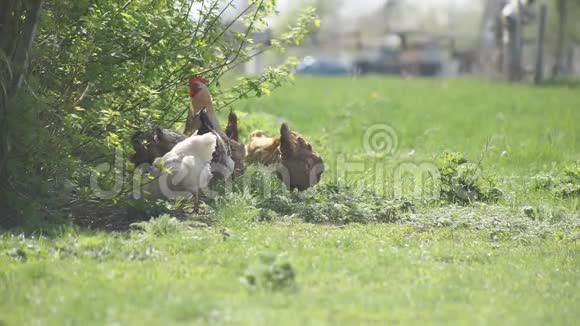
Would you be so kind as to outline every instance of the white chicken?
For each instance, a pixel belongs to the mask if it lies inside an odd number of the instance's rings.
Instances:
[[[167,198],[171,199],[180,198],[188,198],[195,194],[197,206],[198,191],[207,187],[212,177],[210,164],[216,145],[216,137],[213,133],[209,133],[202,135],[195,135],[191,136],[179,143],[170,151],[163,156],[155,160],[151,173],[154,180],[149,182],[144,185],[144,191],[153,199]]]

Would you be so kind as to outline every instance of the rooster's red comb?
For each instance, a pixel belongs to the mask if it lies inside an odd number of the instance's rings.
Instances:
[[[194,75],[189,81],[190,86],[196,82],[199,82],[207,85],[208,81],[199,75]]]

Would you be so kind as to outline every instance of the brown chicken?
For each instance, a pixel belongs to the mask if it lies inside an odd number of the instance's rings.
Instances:
[[[303,136],[290,130],[287,124],[282,124],[280,131],[280,137],[268,137],[263,131],[255,131],[250,134],[246,148],[247,157],[248,161],[252,161],[275,167],[278,178],[282,180],[288,189],[303,191],[317,184],[320,180],[325,168],[324,163],[320,155],[313,150],[311,145],[307,143]]]
[[[207,81],[200,76],[194,76],[189,81],[189,94],[191,102],[185,127],[184,134],[190,135],[200,128],[201,124],[199,117],[199,113],[204,109],[206,109],[210,120],[215,129],[218,131],[222,130],[218,121],[212,98],[207,87]]]

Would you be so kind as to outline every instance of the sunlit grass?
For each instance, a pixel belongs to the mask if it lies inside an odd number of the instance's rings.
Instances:
[[[392,224],[309,225],[296,216],[282,216],[271,222],[256,222],[257,209],[249,196],[235,193],[214,203],[216,223],[208,227],[164,218],[126,233],[94,233],[67,227],[50,237],[0,234],[0,325],[43,324],[224,324],[422,324],[426,323],[493,324],[574,324],[579,319],[580,285],[579,209],[578,198],[558,198],[547,191],[530,191],[530,178],[539,173],[556,174],[566,165],[580,159],[580,98],[577,90],[564,87],[535,88],[468,80],[401,80],[373,77],[364,79],[334,78],[299,78],[295,84],[260,100],[249,100],[236,104],[243,136],[256,127],[275,133],[282,120],[304,135],[324,157],[328,169],[322,183],[331,183],[336,176],[338,159],[364,164],[366,173],[347,175],[348,181],[373,180],[376,163],[384,164],[386,185],[393,182],[388,172],[403,161],[428,162],[444,150],[461,152],[476,162],[490,143],[481,168],[487,173],[497,174],[504,195],[498,204],[479,204],[463,207],[417,203],[416,210]],[[275,290],[264,287],[251,288],[243,278],[263,255],[270,255],[290,264],[295,274],[290,286]],[[362,146],[365,129],[375,124],[388,124],[397,131],[398,147],[393,156],[369,157]],[[526,217],[521,207],[532,206],[538,216]]]

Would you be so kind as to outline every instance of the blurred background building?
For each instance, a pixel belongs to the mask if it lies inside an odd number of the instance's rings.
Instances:
[[[267,42],[268,36],[280,33],[294,20],[302,7],[314,5],[321,20],[321,27],[300,47],[291,48],[283,55],[276,53],[264,53],[246,64],[245,71],[249,74],[258,74],[265,66],[283,61],[286,56],[297,56],[301,61],[297,72],[307,74],[384,74],[434,76],[451,76],[463,74],[475,74],[508,79],[509,65],[517,64],[517,80],[532,80],[537,66],[542,5],[546,5],[545,37],[542,43],[542,75],[578,76],[580,72],[580,0],[574,0],[378,0],[280,0],[278,4],[280,14],[271,18],[272,29],[254,36],[256,40]],[[509,15],[502,14],[515,7],[517,24],[516,48],[506,44]]]

